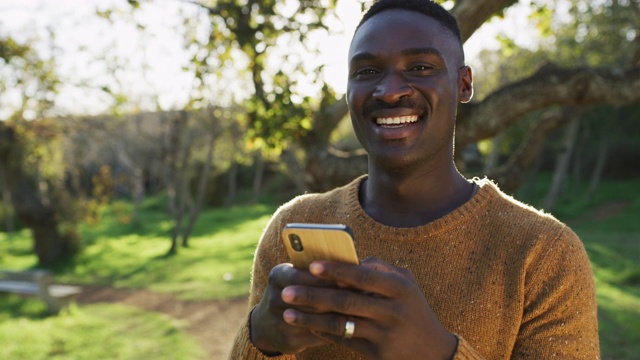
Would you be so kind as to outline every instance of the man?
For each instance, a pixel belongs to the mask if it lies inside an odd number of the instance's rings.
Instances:
[[[346,186],[327,193],[301,196],[282,206],[273,217],[263,235],[255,255],[250,302],[253,310],[237,336],[230,359],[483,359],[598,359],[599,353],[594,286],[589,262],[581,242],[570,229],[553,218],[504,195],[489,179],[468,181],[456,170],[453,160],[453,139],[457,103],[469,101],[472,95],[472,71],[465,63],[457,22],[448,12],[429,0],[398,1],[382,0],[371,6],[354,34],[349,53],[349,77],[347,94],[352,122],[358,138],[369,155],[369,173]],[[281,229],[290,222],[325,223],[344,223],[353,230],[360,266],[316,261],[306,271],[291,267],[280,238]]]

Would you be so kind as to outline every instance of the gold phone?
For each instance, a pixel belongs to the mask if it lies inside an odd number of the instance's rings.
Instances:
[[[352,237],[351,231],[347,226],[340,224],[321,224],[299,223],[290,223],[285,226],[282,232],[282,238],[292,264],[297,268],[307,269],[310,263],[316,260],[326,260],[354,264],[359,264]]]

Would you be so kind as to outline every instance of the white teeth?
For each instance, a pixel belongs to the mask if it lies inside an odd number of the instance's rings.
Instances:
[[[376,121],[378,125],[388,125],[405,124],[417,122],[419,116],[415,115],[410,115],[412,116],[391,117],[387,118],[377,118]]]

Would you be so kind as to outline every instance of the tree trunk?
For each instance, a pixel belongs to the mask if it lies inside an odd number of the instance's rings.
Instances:
[[[523,182],[521,187],[518,188],[518,190],[523,197],[528,198],[535,194],[536,189],[537,185],[538,177],[543,160],[542,151],[540,151],[532,167],[528,172],[528,174]]]
[[[307,181],[311,180],[312,181],[316,179],[311,175],[307,174],[305,170],[296,156],[294,147],[290,147],[283,151],[280,157],[281,161],[285,163],[288,174],[287,174],[294,183],[296,187],[296,192],[303,193],[309,190],[309,185],[308,187]],[[308,157],[313,156],[313,152],[306,151]],[[325,177],[321,175],[318,178],[322,179]]]
[[[145,196],[144,178],[144,174],[143,170],[140,166],[136,166],[133,171],[133,177],[132,181],[133,185],[133,200],[132,219],[132,223],[137,224],[139,221],[139,215],[141,204],[143,203]]]
[[[590,204],[593,201],[606,166],[610,138],[612,129],[615,127],[616,120],[622,120],[624,116],[623,112],[621,108],[616,108],[617,116],[613,118],[613,121],[603,126],[602,134],[598,148],[596,162],[592,172],[588,190],[587,191],[587,200]]]
[[[180,193],[183,187],[181,183],[181,176],[180,161],[178,158],[180,151],[182,151],[182,140],[188,119],[186,112],[180,112],[176,116],[167,120],[165,134],[166,138],[163,150],[163,161],[169,212],[174,220],[174,226],[171,237],[171,246],[167,254],[175,254],[178,249],[178,241],[182,220],[184,214],[183,201]]]
[[[455,16],[458,21],[460,27],[461,35],[463,42],[470,38],[472,34],[490,18],[495,14],[499,13],[508,7],[518,2],[518,0],[457,0],[454,7],[451,9],[451,13]]]
[[[136,224],[139,220],[139,208],[144,199],[145,194],[144,183],[144,175],[142,167],[138,164],[132,158],[127,152],[127,146],[124,139],[119,139],[119,146],[117,146],[117,156],[120,162],[126,169],[129,173],[129,182],[132,189],[131,194],[133,202],[132,217],[132,222]]]
[[[55,206],[61,206],[56,202],[44,202],[39,194],[40,190],[33,179],[22,169],[24,150],[16,132],[10,125],[0,122],[0,160],[5,178],[7,187],[11,193],[11,198],[16,217],[31,230],[34,241],[34,249],[40,264],[50,264],[59,259],[76,253],[80,250],[79,239],[73,230],[62,234],[59,229],[59,216]]]
[[[11,204],[11,194],[7,184],[4,167],[5,166],[0,162],[0,188],[2,191],[2,209],[4,224],[4,228],[7,233],[11,234],[13,231],[13,220],[12,216],[13,208]]]
[[[258,150],[255,154],[254,159],[254,163],[256,168],[254,177],[253,182],[253,187],[252,196],[250,204],[256,204],[258,201],[261,194],[262,183],[263,179],[264,171],[264,158],[262,155],[262,151]]]
[[[569,200],[573,200],[579,197],[582,192],[581,190],[583,163],[583,145],[588,135],[586,126],[583,126],[579,128],[577,136],[576,144],[574,144],[574,149],[571,164],[571,176],[568,182],[568,188],[566,193]]]
[[[565,133],[564,141],[557,160],[552,183],[548,192],[544,200],[543,207],[547,211],[552,211],[556,205],[563,185],[569,170],[572,155],[579,132],[580,123],[578,117],[574,117],[570,121]]]
[[[232,206],[235,201],[236,196],[237,192],[238,164],[237,160],[233,157],[230,168],[228,172],[228,184],[227,195],[225,201],[225,207],[228,208]]]
[[[182,247],[188,247],[190,235],[201,210],[204,200],[208,181],[211,170],[213,158],[213,154],[215,142],[215,135],[211,132],[208,143],[207,156],[202,170],[200,174],[198,186],[194,204],[189,215],[189,221],[182,233]]]
[[[606,163],[608,150],[608,136],[604,135],[601,140],[599,145],[597,158],[596,162],[591,178],[589,187],[587,193],[587,200],[590,204],[593,201],[602,177]]]
[[[316,151],[308,155],[306,166],[304,171],[306,183],[310,191],[321,192],[340,186],[348,184],[352,180],[357,177],[367,173],[368,155],[363,151],[348,153],[344,153],[331,149],[327,151]]]

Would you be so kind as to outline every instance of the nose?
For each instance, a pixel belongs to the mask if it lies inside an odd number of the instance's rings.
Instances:
[[[389,73],[382,77],[378,83],[377,83],[373,93],[373,98],[387,103],[395,103],[403,97],[412,95],[413,89],[402,75],[403,74]]]

